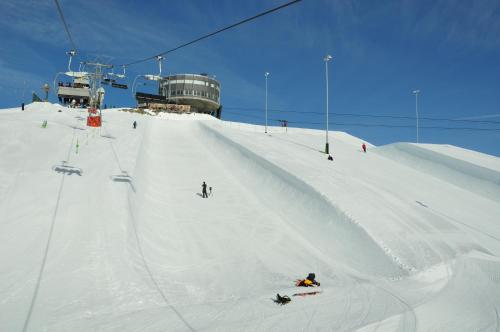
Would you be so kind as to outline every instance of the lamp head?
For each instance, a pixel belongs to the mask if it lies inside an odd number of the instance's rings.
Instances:
[[[270,73],[269,72],[265,72],[265,77],[268,77]]]
[[[413,94],[417,94],[421,92],[420,91],[419,89],[416,90],[415,91],[414,89]]]
[[[330,61],[333,57],[332,56],[328,54],[328,55],[325,56],[324,61]]]

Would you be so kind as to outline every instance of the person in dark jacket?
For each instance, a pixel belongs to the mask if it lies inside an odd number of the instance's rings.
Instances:
[[[208,198],[207,190],[207,186],[205,182],[203,182],[202,187],[202,197],[204,198]]]
[[[366,153],[366,145],[364,142],[362,145],[363,152]]]
[[[137,126],[137,122],[135,120],[133,123],[133,127],[135,130]]]

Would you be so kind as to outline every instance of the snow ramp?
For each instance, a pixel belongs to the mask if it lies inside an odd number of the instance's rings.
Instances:
[[[191,289],[199,295],[211,290],[205,283],[213,279],[213,287],[218,288],[216,280],[221,276],[235,281],[220,287],[219,292],[228,292],[232,285],[246,285],[249,291],[259,285],[253,276],[260,276],[262,285],[277,276],[284,278],[314,270],[320,266],[339,267],[364,273],[389,276],[401,274],[400,269],[370,237],[365,231],[336,209],[320,194],[304,182],[198,121],[150,121],[134,173],[134,191],[129,192],[132,218],[138,235],[131,236],[131,243],[140,242],[145,259],[162,279],[191,280]],[[201,184],[204,180],[213,191],[208,199],[201,198]]]
[[[490,163],[490,167],[486,167],[484,159],[488,157],[492,159],[498,159],[476,152],[468,151],[457,147],[447,146],[447,150],[443,151],[443,146],[436,146],[423,144],[401,143],[394,143],[374,149],[373,152],[380,155],[415,169],[459,187],[465,190],[471,191],[488,199],[497,200],[500,198],[500,164]],[[481,165],[474,162],[481,156]],[[472,157],[464,152],[473,153]]]

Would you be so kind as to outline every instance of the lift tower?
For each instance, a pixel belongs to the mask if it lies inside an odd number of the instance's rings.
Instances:
[[[104,74],[103,70],[112,68],[113,66],[109,64],[104,64],[96,62],[83,62],[84,65],[89,68],[88,73],[89,84],[90,94],[90,101],[88,110],[87,125],[91,127],[101,127],[102,121],[102,114],[100,108],[103,102],[104,98],[104,90],[101,86],[101,81],[103,78]]]

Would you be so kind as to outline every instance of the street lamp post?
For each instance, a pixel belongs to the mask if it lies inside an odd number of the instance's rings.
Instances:
[[[265,133],[267,133],[267,126],[268,108],[268,80],[269,72],[265,72]]]
[[[329,122],[329,96],[328,75],[328,62],[332,59],[332,55],[326,55],[324,59],[325,63],[325,67],[326,85],[326,139],[325,150],[325,154],[329,154],[329,147],[328,134],[329,128],[328,130]]]
[[[415,101],[416,119],[416,142],[419,143],[419,124],[418,107],[418,95],[420,92],[420,90],[418,89],[413,91],[413,94],[415,94]]]
[[[161,90],[162,76],[162,61],[166,58],[160,55],[159,55],[155,58],[158,60],[159,66],[158,84],[158,94],[161,94]]]

